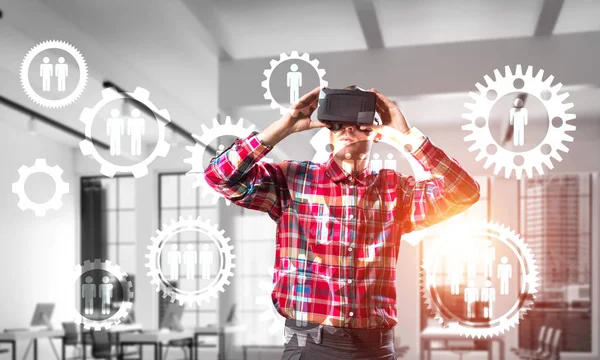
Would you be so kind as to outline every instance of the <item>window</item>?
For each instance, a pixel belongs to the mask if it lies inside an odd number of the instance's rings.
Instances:
[[[443,234],[445,226],[462,223],[466,221],[485,222],[489,221],[490,195],[490,179],[487,177],[479,177],[475,176],[474,179],[480,184],[480,200],[465,211],[439,224],[437,224],[427,229],[426,237],[420,243],[420,247],[421,261],[419,267],[422,264],[424,255],[430,251],[434,245],[434,240]],[[434,317],[431,310],[422,300],[420,304],[421,318],[421,330],[427,327]],[[441,284],[436,285],[439,287],[450,287],[449,277],[444,277]],[[465,273],[461,276],[462,280],[466,278]]]
[[[568,174],[555,176],[545,176],[521,181],[520,192],[520,218],[522,234],[533,250],[539,267],[539,284],[534,307],[522,321],[519,327],[519,347],[526,347],[535,343],[539,329],[543,325],[562,330],[560,349],[564,352],[592,352],[592,320],[591,316],[592,292],[591,270],[592,244],[592,196],[593,174]]]
[[[199,216],[203,219],[209,219],[213,224],[219,222],[217,205],[213,204],[210,197],[204,199],[200,197],[201,189],[193,187],[194,177],[188,176],[183,173],[161,173],[159,177],[159,224],[169,224],[172,220],[176,221],[181,217],[186,218],[190,217],[195,218]],[[218,325],[218,302],[213,299],[208,303],[204,302],[202,306],[186,306],[181,322],[184,327],[190,328],[211,325]],[[176,243],[180,249],[182,245],[193,244],[195,249],[202,249],[202,245],[212,245],[211,241],[197,233],[182,232],[176,235]],[[206,280],[201,279],[201,274],[198,263],[193,281],[182,277],[177,287],[184,290],[204,289]],[[159,320],[163,316],[164,306],[159,306]],[[164,299],[160,296],[161,304],[169,303],[169,299]],[[215,277],[217,273],[210,273],[211,278]],[[213,269],[219,267],[213,265]]]

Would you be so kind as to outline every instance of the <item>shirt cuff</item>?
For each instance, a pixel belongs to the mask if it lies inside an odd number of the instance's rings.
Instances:
[[[272,148],[272,147],[260,140],[257,133],[253,132],[246,139],[237,139],[234,144],[234,151],[227,151],[227,157],[228,159],[234,167],[240,169],[240,167],[244,161],[250,165],[261,160]],[[251,161],[245,161],[247,159],[251,159]]]

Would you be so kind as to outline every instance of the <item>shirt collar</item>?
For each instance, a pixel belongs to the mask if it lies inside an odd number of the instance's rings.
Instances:
[[[346,180],[351,175],[342,169],[334,159],[332,154],[330,154],[329,158],[323,165],[325,168],[325,172],[333,182],[340,182]],[[361,172],[353,177],[361,185],[367,185],[367,178],[371,173],[368,166]]]

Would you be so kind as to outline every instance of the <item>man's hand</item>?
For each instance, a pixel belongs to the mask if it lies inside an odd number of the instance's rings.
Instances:
[[[391,128],[402,133],[406,133],[410,128],[410,127],[400,108],[388,98],[373,88],[368,91],[374,92],[376,95],[376,109],[383,123],[379,125],[361,126],[359,130],[372,130],[374,137],[374,141],[380,140],[382,136],[386,136],[386,128]]]

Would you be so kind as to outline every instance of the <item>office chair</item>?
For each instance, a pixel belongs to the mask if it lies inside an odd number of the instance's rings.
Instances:
[[[106,331],[91,331],[92,343],[92,355],[94,358],[101,359],[110,360],[114,358],[119,358],[119,354],[118,351],[113,351],[112,346],[113,345],[110,340],[110,334]],[[141,355],[136,351],[131,352],[124,352],[122,359],[128,356],[135,355]]]
[[[545,349],[545,345],[544,338],[545,340],[546,330],[551,331],[553,329],[549,329],[545,326],[541,326],[540,329],[537,340],[537,349],[519,348],[511,348],[511,351],[516,355],[520,357],[525,355],[534,356],[534,354],[541,354]]]
[[[395,353],[398,358],[400,358],[404,357],[409,350],[411,348],[408,346],[403,346],[395,348]]]
[[[194,342],[190,339],[182,339],[180,340],[173,340],[169,341],[165,346],[164,344],[165,350],[165,351],[163,355],[163,359],[167,359],[169,348],[173,347],[177,347],[181,348],[184,354],[184,360],[188,360],[188,355],[186,349],[191,345],[189,344]],[[190,356],[190,360],[192,356],[192,354],[191,353]]]
[[[81,342],[80,341],[80,335],[78,329],[78,325],[74,322],[63,322],[62,325],[64,331],[64,335],[62,341],[62,359],[66,359],[66,350],[68,346],[71,346],[80,349]],[[69,359],[77,359],[82,356],[76,356]]]
[[[560,359],[560,355],[559,346],[562,330],[558,329],[548,328],[547,334],[544,339],[543,350],[542,352],[523,353],[519,355],[520,359],[529,360],[556,360]]]

